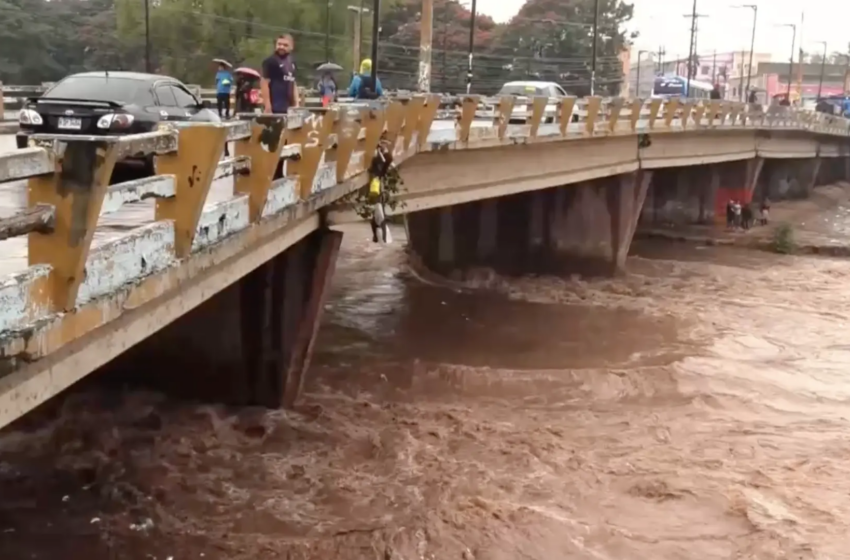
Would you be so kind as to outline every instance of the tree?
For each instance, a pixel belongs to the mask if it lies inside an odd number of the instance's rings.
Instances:
[[[471,12],[456,0],[434,0],[432,31],[432,83],[442,91],[465,91]],[[383,80],[389,84],[409,89],[415,89],[417,85],[419,52],[421,29],[421,0],[403,0],[387,13],[382,23],[382,38],[384,42],[384,57],[381,64]],[[476,14],[474,42],[476,52],[487,51],[491,46],[497,25],[488,15]]]
[[[492,54],[512,57],[509,69],[511,78],[543,79],[560,82],[577,94],[589,94],[592,60],[594,8],[594,0],[575,0],[571,2],[560,0],[527,0],[517,15],[495,37]],[[597,63],[597,83],[601,92],[616,93],[623,78],[619,54],[637,34],[628,35],[623,27],[633,16],[633,7],[622,0],[600,0]]]
[[[355,14],[347,8],[351,0],[256,0],[240,3],[229,0],[149,0],[152,69],[194,84],[211,86],[214,78],[212,58],[224,58],[235,64],[258,68],[263,58],[271,53],[274,39],[285,31],[294,35],[299,83],[308,83],[315,79],[314,66],[329,59],[348,69],[354,67],[353,31]],[[0,0],[0,79],[9,84],[28,84],[58,80],[68,74],[88,70],[145,70],[145,0]],[[581,95],[589,90],[594,0],[528,0],[516,17],[506,25],[496,25],[490,17],[479,14],[475,19],[473,92],[493,95],[507,79],[544,79],[558,82]],[[415,89],[419,71],[421,0],[388,0],[382,3],[378,69],[386,87]],[[466,90],[470,11],[456,0],[434,0],[432,67],[432,89],[459,93]],[[600,92],[614,92],[622,75],[618,55],[629,39],[622,27],[632,16],[632,7],[621,0],[601,0],[598,69]],[[371,16],[363,17],[362,57],[370,56]],[[326,32],[330,30],[329,54],[326,50]]]

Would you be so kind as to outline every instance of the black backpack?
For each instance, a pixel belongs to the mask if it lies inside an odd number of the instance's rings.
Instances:
[[[371,75],[360,74],[361,83],[357,99],[377,99],[378,97],[376,90],[375,83]]]

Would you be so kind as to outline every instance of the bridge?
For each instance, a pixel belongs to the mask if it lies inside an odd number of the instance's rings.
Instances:
[[[538,97],[527,103],[526,124],[508,124],[516,115],[514,98],[461,97],[455,114],[442,114],[440,95],[425,95],[365,105],[340,105],[325,111],[255,116],[225,123],[169,125],[155,132],[131,136],[32,136],[30,148],[0,153],[0,182],[6,183],[5,218],[0,220],[0,427],[6,425],[113,360],[127,370],[140,365],[178,377],[188,369],[210,369],[209,381],[196,387],[199,394],[213,389],[233,402],[274,407],[294,405],[301,391],[342,236],[333,226],[358,219],[349,197],[367,183],[367,167],[383,135],[389,141],[406,184],[397,213],[405,213],[410,247],[427,267],[443,272],[486,264],[520,273],[554,265],[560,270],[622,271],[638,222],[713,221],[729,198],[749,199],[757,192],[776,199],[793,191],[805,196],[818,182],[850,177],[850,121],[786,108],[713,101],[706,103],[589,98],[557,99],[554,116],[546,116],[554,101]],[[113,184],[113,171],[125,158],[155,155],[157,176]]]

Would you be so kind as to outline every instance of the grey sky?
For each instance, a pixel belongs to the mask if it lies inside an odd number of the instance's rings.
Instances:
[[[788,58],[791,48],[791,29],[774,27],[778,24],[793,23],[798,24],[798,44],[799,48],[801,10],[805,10],[805,21],[802,29],[803,41],[802,48],[808,52],[820,52],[824,47],[816,41],[828,41],[828,50],[846,52],[850,35],[847,24],[850,19],[850,0],[748,0],[698,0],[698,12],[710,16],[701,19],[698,46],[700,53],[736,51],[749,48],[753,10],[729,8],[733,3],[756,4],[759,8],[756,50],[773,53],[779,59]],[[689,36],[689,21],[683,15],[691,12],[692,0],[634,0],[636,15],[631,25],[642,33],[634,47],[646,50],[657,50],[660,45],[666,46],[667,57],[687,56]],[[478,0],[477,4],[481,12],[491,15],[497,22],[504,22],[517,13],[525,0]]]

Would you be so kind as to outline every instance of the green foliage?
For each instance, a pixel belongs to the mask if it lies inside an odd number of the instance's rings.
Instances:
[[[225,58],[234,64],[258,68],[263,58],[271,53],[274,39],[285,32],[295,37],[299,83],[306,86],[318,78],[311,69],[330,58],[347,70],[338,77],[341,87],[348,83],[348,70],[355,67],[353,35],[356,15],[348,7],[373,3],[354,0],[254,0],[239,3],[229,0],[149,0],[152,67],[157,72],[172,75],[189,83],[211,86],[214,78],[213,58]],[[8,84],[30,84],[57,80],[68,74],[88,70],[145,70],[145,0],[0,0],[0,79]],[[475,26],[474,89],[479,93],[493,94],[508,79],[542,79],[556,81],[582,95],[588,87],[594,0],[528,0],[516,18],[504,25],[496,25],[490,17],[478,14]],[[421,0],[387,0],[382,3],[379,72],[386,88],[415,89],[418,75]],[[456,0],[434,0],[432,59],[432,90],[465,92],[470,11]],[[601,0],[598,76],[600,85],[615,88],[622,76],[616,56],[629,40],[622,27],[632,16],[632,8],[622,0]],[[371,13],[364,14],[360,48],[363,58],[371,52]],[[326,51],[326,28],[330,32]]]
[[[387,174],[384,178],[382,184],[382,196],[384,201],[385,207],[393,211],[403,209],[405,206],[404,202],[398,199],[399,195],[404,192],[404,184],[397,168],[391,167]],[[373,207],[376,201],[370,196],[368,185],[360,189],[347,195],[340,201],[345,204],[350,204],[354,207],[354,211],[363,219],[368,220],[372,219]]]
[[[773,232],[772,246],[774,251],[781,254],[789,254],[793,253],[796,246],[794,238],[794,229],[789,223],[781,223],[777,227]]]

